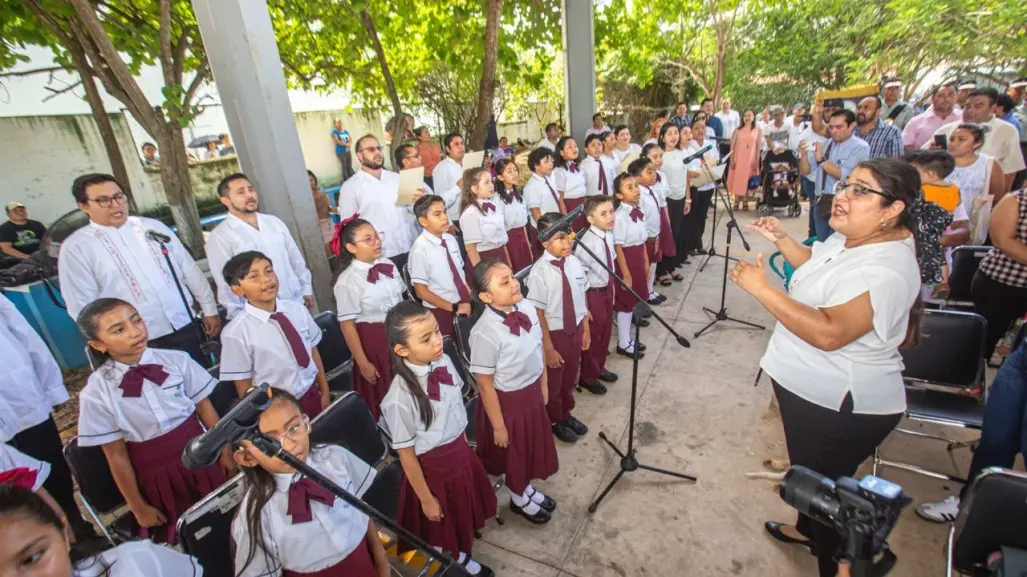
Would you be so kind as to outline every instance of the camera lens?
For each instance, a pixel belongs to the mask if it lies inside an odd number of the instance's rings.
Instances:
[[[834,481],[814,471],[802,466],[795,465],[790,468],[783,481],[780,488],[780,496],[788,504],[804,514],[820,522],[831,525],[839,510],[839,506]]]

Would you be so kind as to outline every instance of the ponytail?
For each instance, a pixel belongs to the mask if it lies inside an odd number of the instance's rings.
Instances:
[[[395,345],[408,346],[409,338],[409,325],[414,321],[432,314],[426,307],[413,301],[402,301],[393,307],[386,315],[385,323],[388,340],[389,353],[393,366],[395,374],[401,378],[409,392],[413,395],[417,404],[419,415],[426,428],[430,428],[434,419],[434,411],[426,392],[412,371],[406,364],[403,358],[396,354]],[[465,173],[465,187],[467,182]]]
[[[356,233],[361,227],[365,225],[373,227],[370,222],[359,217],[359,212],[346,220],[341,221],[336,227],[336,231],[332,241],[332,249],[335,253],[341,266],[342,271],[346,270],[353,261],[354,255],[346,249],[346,245],[355,243],[355,237]]]

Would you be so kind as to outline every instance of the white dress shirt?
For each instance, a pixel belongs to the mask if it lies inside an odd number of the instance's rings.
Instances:
[[[740,124],[740,116],[738,111],[734,110],[730,110],[726,113],[722,112],[715,113],[714,116],[720,120],[723,128],[723,138],[731,138],[734,131]]]
[[[50,464],[31,457],[4,443],[0,445],[0,473],[4,473],[19,469],[25,469],[32,472],[36,475],[33,485],[30,489],[34,492],[42,488],[45,481],[48,477],[51,469]]]
[[[599,159],[600,162],[607,172],[607,180],[609,184],[609,196],[615,196],[614,183],[614,179],[616,178],[619,165],[612,156],[601,155]]]
[[[562,191],[564,194],[564,199],[576,199],[585,198],[587,190],[585,174],[579,165],[577,172],[572,172],[566,168],[562,167],[555,168],[552,174],[552,179],[554,187],[558,192]]]
[[[52,408],[68,400],[69,396],[58,364],[44,342],[12,303],[0,293],[0,365],[3,369],[0,373],[0,441],[7,442],[21,431],[40,424],[49,418]]]
[[[550,177],[543,177],[534,172],[525,185],[523,190],[524,202],[529,210],[529,217],[534,227],[536,224],[535,218],[530,216],[530,209],[535,208],[540,209],[540,214],[544,215],[550,212],[560,212],[558,201],[558,195]]]
[[[460,212],[460,187],[456,184],[462,179],[463,173],[462,165],[448,156],[436,165],[432,172],[433,186],[446,201],[447,213],[451,224],[455,224],[459,220]],[[455,189],[457,197],[453,198],[452,193]],[[454,200],[450,204],[450,199]]]
[[[171,240],[166,246],[191,308],[195,296],[205,316],[217,316],[217,303],[206,277],[172,231],[162,223],[150,218],[130,216],[120,229],[91,223],[75,232],[62,243],[58,264],[60,287],[69,314],[74,320],[88,303],[102,297],[114,297],[127,301],[135,307],[145,322],[151,339],[160,338],[188,325],[192,319],[191,313],[186,311],[158,243],[147,239],[145,233],[150,230],[169,236]]]
[[[462,392],[463,382],[456,368],[447,355],[443,354],[440,360],[429,365],[416,365],[403,361],[415,376],[422,391],[427,391],[427,378],[430,372],[444,366],[452,377],[453,385],[440,385],[440,401],[429,400],[433,414],[432,426],[427,428],[421,417],[417,402],[406,381],[399,375],[395,376],[388,391],[381,404],[381,411],[392,440],[392,448],[397,449],[413,447],[416,455],[421,455],[453,441],[465,433],[468,423]]]
[[[543,147],[555,152],[556,148],[556,145],[546,137],[544,137],[536,144],[535,149]]]
[[[303,303],[303,295],[313,295],[311,273],[307,267],[304,257],[283,221],[272,215],[257,213],[257,228],[253,227],[231,213],[210,233],[205,245],[209,266],[217,288],[218,301],[227,309],[228,317],[232,318],[241,311],[246,303],[245,299],[233,294],[222,273],[225,264],[235,255],[248,251],[259,251],[270,259],[279,281],[279,297]]]
[[[510,194],[510,202],[505,203],[498,199],[503,209],[505,227],[507,231],[526,226],[529,219],[529,211],[519,196],[515,197]]]
[[[846,236],[836,232],[825,242],[814,242],[812,258],[794,271],[789,287],[789,296],[803,304],[820,309],[842,305],[865,293],[869,293],[873,312],[873,325],[871,330],[851,343],[833,351],[821,350],[804,341],[781,324],[777,324],[761,362],[762,368],[783,387],[810,402],[832,410],[839,410],[847,393],[851,393],[854,413],[875,414],[895,414],[905,411],[906,400],[902,377],[903,363],[898,348],[906,336],[909,311],[920,291],[920,276],[912,237],[903,241],[882,242],[846,249]]]
[[[634,153],[635,154],[641,155],[641,147],[635,143],[630,143],[627,150],[621,150],[618,148],[613,148],[612,151],[613,159],[618,170],[626,157]]]
[[[399,183],[398,173],[382,169],[380,180],[364,170],[358,171],[344,183],[340,190],[339,211],[340,218],[345,219],[357,214],[372,224],[382,239],[382,253],[386,258],[409,252],[412,242],[410,219],[412,209],[410,205],[396,206]]]
[[[75,564],[72,571],[72,577],[137,577],[141,576],[154,577],[201,577],[204,569],[194,557],[181,553],[170,547],[159,545],[148,540],[139,540],[124,543]]]
[[[338,564],[365,542],[370,521],[368,517],[338,497],[330,506],[315,500],[310,500],[312,518],[309,522],[293,523],[288,513],[289,491],[293,481],[303,478],[299,473],[274,475],[276,489],[261,511],[264,553],[257,547],[255,556],[246,567],[241,566],[247,559],[253,536],[248,531],[248,520],[245,515],[253,492],[247,492],[244,496],[232,525],[232,536],[234,544],[235,572],[240,577],[258,577],[279,576],[286,570],[302,573],[315,573]],[[372,467],[344,448],[334,445],[323,445],[313,449],[306,460],[309,465],[351,494],[359,498],[370,488],[376,472]]]
[[[123,377],[131,367],[111,359],[99,367],[90,376],[79,397],[79,419],[78,424],[79,446],[97,446],[123,439],[128,442],[141,442],[150,440],[176,429],[194,414],[196,404],[209,396],[218,382],[186,353],[175,350],[147,348],[140,359],[139,365],[155,364],[161,366],[168,375],[161,385],[144,378],[140,397],[125,397],[120,386]]]
[[[284,389],[297,398],[302,397],[314,384],[318,374],[318,369],[312,357],[314,347],[321,341],[322,333],[304,304],[278,299],[275,312],[283,312],[300,336],[311,359],[306,368],[299,365],[285,336],[278,324],[270,319],[271,313],[247,304],[242,313],[228,323],[222,333],[222,353],[219,378],[223,381],[251,379],[256,386],[266,382],[272,386]]]
[[[339,275],[334,288],[334,292],[338,308],[338,317],[340,321],[351,321],[367,323],[382,323],[390,309],[403,300],[403,293],[406,288],[399,270],[392,261],[386,258],[378,258],[373,265],[386,264],[393,266],[393,277],[390,278],[384,274],[379,274],[377,282],[373,284],[368,281],[368,274],[373,264],[355,260]]]
[[[590,226],[585,232],[578,237],[575,254],[584,267],[586,272],[589,288],[604,288],[608,286],[610,280],[608,272],[590,255],[579,245],[584,244],[597,258],[602,260],[606,258],[606,252],[608,248],[610,260],[608,264],[613,269],[616,259],[616,252],[613,240],[613,232],[600,230],[594,226]]]
[[[643,212],[649,238],[657,237],[659,235],[661,223],[658,196],[652,188],[644,185],[639,185],[640,195],[640,207]]]
[[[444,233],[441,238],[425,231],[415,241],[409,255],[408,270],[412,284],[426,285],[430,291],[450,303],[456,303],[461,300],[446,254],[448,252],[456,267],[461,279],[465,282],[464,262],[459,250],[458,241],[450,234]],[[427,308],[436,308],[431,303],[423,302]],[[446,248],[442,247],[442,240],[446,240]]]
[[[626,247],[631,247],[646,243],[648,236],[648,227],[645,221],[644,214],[642,219],[635,221],[631,219],[630,215],[635,206],[622,202],[615,211],[614,229],[613,230],[614,244]]]
[[[511,392],[520,390],[532,384],[539,379],[544,369],[543,344],[541,327],[536,309],[529,303],[523,301],[513,306],[515,310],[524,314],[531,320],[531,328],[529,332],[522,331],[516,336],[504,322],[505,315],[488,306],[477,323],[473,326],[469,338],[469,345],[471,350],[470,369],[472,373],[484,375],[493,375],[493,387],[498,391]],[[551,330],[556,330],[550,325]]]
[[[564,330],[563,313],[563,279],[565,275],[569,282],[574,306],[576,324],[580,324],[587,313],[587,304],[585,293],[589,285],[583,264],[573,254],[566,257],[563,272],[551,263],[557,259],[545,250],[542,258],[533,266],[526,280],[528,288],[527,300],[537,308],[545,311],[549,331]]]
[[[581,173],[584,177],[586,185],[586,196],[595,196],[604,194],[600,187],[600,171],[605,170],[603,165],[601,159],[596,159],[589,156],[582,160],[580,167]],[[607,192],[612,194],[613,182],[608,177],[606,181],[607,187]]]
[[[688,176],[688,166],[682,161],[690,152],[683,149],[674,149],[668,152],[664,152],[662,171],[666,175],[667,193],[667,198],[677,201],[685,198],[689,187]]]
[[[460,227],[465,245],[474,244],[479,252],[501,248],[507,244],[508,238],[504,211],[500,210],[503,204],[497,194],[486,201],[476,200],[476,206],[468,206],[460,216]],[[482,207],[485,202],[489,203],[495,208],[486,214]]]
[[[687,150],[687,154],[691,155],[711,143],[715,145],[708,151],[704,155],[701,159],[698,158],[690,162],[687,166],[688,170],[697,171],[702,171],[701,165],[705,160],[712,169],[720,157],[718,148],[713,141],[709,140],[704,141],[700,146],[693,140],[690,144]],[[713,190],[715,183],[710,183],[696,188],[700,191]]]

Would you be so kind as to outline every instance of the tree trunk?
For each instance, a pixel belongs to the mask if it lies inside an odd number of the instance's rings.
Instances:
[[[175,125],[166,122],[161,128],[160,133],[155,136],[159,143],[161,156],[160,171],[161,180],[169,205],[174,223],[177,227],[177,236],[190,250],[194,258],[198,260],[205,257],[204,245],[198,210],[192,194],[191,184],[189,180],[189,167],[186,155],[182,129]]]
[[[480,150],[484,148],[488,123],[492,113],[496,82],[496,74],[499,34],[499,24],[503,0],[488,0],[484,41],[484,53],[482,74],[475,113],[470,125],[467,136],[470,147],[474,150]]]
[[[395,116],[399,118],[402,114],[402,108],[401,103],[386,57],[370,12],[366,9],[360,13],[360,19],[373,47],[379,61],[386,87],[387,94],[393,106]]]

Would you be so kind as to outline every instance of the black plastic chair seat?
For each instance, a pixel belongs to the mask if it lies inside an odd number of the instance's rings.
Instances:
[[[985,406],[977,398],[934,390],[906,387],[907,405],[906,415],[913,419],[919,419],[933,421],[941,421],[949,424],[976,429],[982,429]]]
[[[378,428],[367,406],[357,393],[350,392],[335,401],[312,421],[310,434],[311,444],[334,444],[342,446],[370,465],[375,466],[385,455],[386,447]]]
[[[1027,550],[1027,475],[1021,472],[997,468],[989,468],[976,478],[968,490],[955,523],[953,549],[950,553],[953,567],[961,572],[976,575],[975,569],[983,567],[989,555],[1004,545]]]
[[[961,246],[955,248],[952,253],[952,266],[949,280],[950,290],[948,301],[970,301],[972,297],[971,292],[972,280],[982,260],[992,248],[987,246]]]
[[[477,388],[472,375],[469,370],[469,366],[466,359],[462,356],[458,350],[454,340],[449,337],[444,337],[443,344],[444,353],[448,356],[455,366],[460,377],[464,384],[462,391],[465,398],[471,395]]]
[[[177,528],[181,546],[186,553],[196,558],[203,567],[205,575],[234,575],[234,558],[224,552],[232,550],[231,526],[243,494],[243,479],[241,475],[237,475],[208,495],[180,516]]]
[[[348,392],[353,390],[353,364],[352,360],[348,360],[341,365],[327,372],[326,375],[330,391],[339,393]]]
[[[108,526],[108,530],[112,533],[116,540],[126,541],[138,540],[142,538],[139,535],[139,527],[134,517],[131,513],[126,511],[123,515],[117,518]]]
[[[480,397],[476,396],[465,402],[465,407],[468,423],[465,431],[468,444],[473,447],[477,447],[476,432],[476,423],[477,415],[480,405]]]
[[[394,520],[398,519],[398,502],[403,473],[399,459],[393,461],[377,474],[372,484],[364,494],[362,500],[380,512],[388,518]]]
[[[317,346],[325,371],[329,372],[350,360],[352,356],[344,337],[338,319],[332,311],[326,311],[316,315],[315,320],[322,333],[322,338]]]

